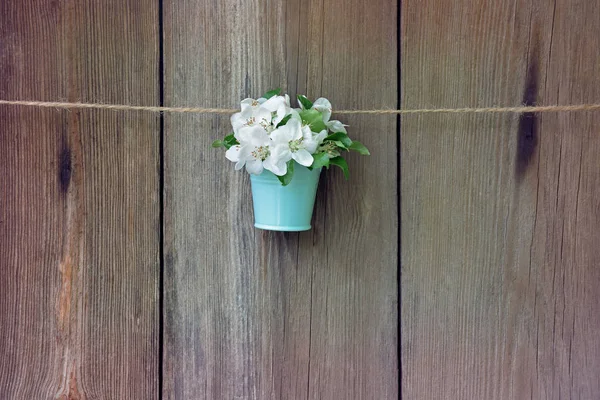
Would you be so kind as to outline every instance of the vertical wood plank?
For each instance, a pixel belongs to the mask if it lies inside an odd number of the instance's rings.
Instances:
[[[540,130],[537,180],[530,181],[536,188],[536,208],[532,239],[531,254],[537,274],[529,290],[530,297],[534,297],[533,314],[536,318],[537,331],[536,344],[536,366],[540,371],[533,387],[534,398],[600,398],[600,273],[600,166],[598,162],[600,151],[600,113],[543,115],[539,120]],[[578,103],[598,103],[600,99],[600,51],[600,4],[595,1],[580,1],[575,3],[557,0],[552,10],[551,29],[548,46],[547,71],[544,102],[561,104]]]
[[[158,229],[158,151],[159,127],[157,115],[100,111],[43,110],[4,106],[0,108],[0,291],[0,393],[1,399],[90,398],[156,398],[158,394]],[[155,1],[97,1],[0,2],[0,97],[5,99],[152,104],[158,103],[158,10]]]
[[[344,117],[352,134],[372,149],[372,158],[349,157],[353,179],[346,183],[337,171],[327,172],[321,179],[312,231],[301,233],[276,233],[254,229],[249,181],[245,173],[236,173],[221,151],[210,149],[210,143],[230,129],[228,116],[165,116],[165,321],[164,398],[325,399],[396,399],[398,394],[397,341],[397,274],[396,117]],[[257,97],[270,88],[281,87],[286,93],[328,97],[337,108],[395,107],[397,95],[396,36],[396,1],[384,0],[366,3],[360,1],[306,0],[297,2],[229,0],[210,4],[187,1],[164,1],[165,47],[165,105],[173,106],[193,104],[233,108],[246,96]]]
[[[408,398],[480,398],[493,399],[550,398],[599,398],[600,340],[597,333],[600,328],[600,279],[598,243],[600,239],[599,169],[596,156],[600,142],[598,113],[558,114],[535,115],[419,116],[402,118],[402,229],[401,289],[402,297],[402,394]],[[445,4],[433,0],[402,3],[402,104],[403,108],[586,103],[600,101],[599,77],[600,9],[596,1],[508,1],[488,2],[469,0]]]
[[[313,244],[312,255],[300,254],[300,260],[312,266],[311,289],[310,347],[308,399],[397,399],[398,393],[397,327],[397,305],[398,227],[396,116],[338,116],[349,125],[349,133],[368,146],[373,156],[366,158],[350,156],[352,180],[345,182],[338,170],[329,170],[320,194],[314,234],[300,238],[301,248]],[[321,94],[330,99],[336,108],[351,109],[397,108],[397,3],[389,0],[373,2],[332,0],[312,7],[308,27],[323,26],[321,33],[308,42],[309,54],[321,52],[321,61],[309,59],[307,78],[307,92],[314,98]]]

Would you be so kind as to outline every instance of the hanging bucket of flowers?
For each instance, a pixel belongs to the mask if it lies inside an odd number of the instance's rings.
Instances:
[[[348,165],[341,155],[343,151],[353,150],[365,155],[369,154],[367,148],[360,143],[349,138],[344,124],[336,120],[329,120],[332,112],[330,101],[321,97],[313,103],[304,96],[298,96],[300,108],[291,109],[289,95],[279,96],[280,90],[276,89],[267,93],[259,99],[246,99],[241,102],[241,112],[234,114],[231,118],[233,132],[222,140],[215,141],[212,147],[223,147],[227,149],[226,158],[234,163],[237,171],[245,166],[251,177],[255,223],[255,227],[268,230],[285,231],[309,231],[320,173],[323,167],[335,165],[342,169],[345,177],[349,177]]]

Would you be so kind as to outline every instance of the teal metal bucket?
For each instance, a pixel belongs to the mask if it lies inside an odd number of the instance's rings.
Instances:
[[[254,209],[255,227],[261,229],[279,231],[303,231],[311,229],[311,221],[321,168],[312,170],[295,163],[293,178],[287,186],[282,186],[276,175],[266,170],[260,175],[251,175],[251,183]]]

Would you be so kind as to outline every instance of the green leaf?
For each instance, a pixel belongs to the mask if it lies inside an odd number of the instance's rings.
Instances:
[[[290,114],[286,116],[277,124],[276,128],[277,128],[284,125],[289,121],[292,116],[292,114]]]
[[[313,109],[303,110],[299,112],[299,114],[303,122],[311,127],[311,131],[316,132],[320,132],[327,129],[326,125],[323,121],[322,113],[317,110]]]
[[[294,173],[294,160],[291,160],[287,162],[287,172],[285,175],[281,176],[277,176],[277,177],[283,186],[287,186],[291,181]]]
[[[231,134],[226,136],[223,141],[223,146],[227,149],[228,149],[235,145],[238,145],[239,143],[236,138],[235,138],[233,133]]]
[[[224,147],[227,149],[235,145],[238,145],[239,143],[235,137],[233,133],[230,133],[232,134],[225,136],[226,137],[222,140],[217,140],[212,143],[212,147],[217,148]]]
[[[337,132],[327,136],[324,140],[326,140],[339,141],[343,143],[345,149],[346,148],[350,148],[353,142],[348,136],[346,133],[342,132]]]
[[[281,90],[281,88],[278,88],[271,90],[265,93],[262,97],[266,99],[268,99],[272,97],[280,94]]]
[[[342,169],[344,175],[346,180],[350,179],[349,178],[349,170],[348,165],[345,159],[340,156],[330,159],[330,163],[334,165],[336,165]]]
[[[303,109],[308,110],[312,108],[313,107],[313,103],[309,100],[308,100],[306,96],[302,95],[298,95],[297,97],[300,104],[302,105]]]
[[[356,151],[362,155],[370,155],[370,153],[368,149],[361,143],[357,141],[353,141],[351,145],[348,147],[351,151],[352,150]]]
[[[329,167],[330,159],[327,153],[316,153],[318,154],[313,154],[313,163],[311,164],[311,168],[316,168]]]
[[[342,149],[347,150],[348,150],[348,149],[345,144],[340,141],[334,141],[332,142],[336,144],[336,146],[337,146]]]

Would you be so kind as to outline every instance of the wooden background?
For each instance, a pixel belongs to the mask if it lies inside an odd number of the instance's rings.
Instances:
[[[152,114],[0,107],[0,399],[147,399],[157,397],[159,336],[159,176],[159,117]],[[159,100],[158,49],[158,9],[153,1],[139,0],[73,1],[0,1],[0,98],[87,101],[114,103],[156,104]]]
[[[228,118],[209,115],[159,115],[133,112],[43,110],[0,106],[0,399],[397,399],[445,399],[600,398],[600,146],[600,113],[522,115],[406,116],[344,116],[351,134],[371,148],[371,158],[349,157],[352,179],[346,183],[337,171],[328,171],[321,179],[311,232],[279,233],[253,229],[248,176],[237,172],[209,143],[228,131]],[[227,0],[221,1],[159,0],[0,1],[0,98],[182,106],[235,107],[240,99],[280,86],[287,93],[329,98],[336,108],[403,108],[585,103],[600,102],[600,4],[594,0],[409,1],[381,0]]]
[[[401,125],[402,173],[401,180],[401,358],[403,398],[411,399],[600,399],[600,131],[600,113],[509,115],[424,116],[404,118]],[[401,37],[402,107],[547,104],[598,103],[600,99],[600,2],[593,0],[455,1],[439,8],[440,0],[403,1],[402,6]]]
[[[372,150],[373,158],[350,157],[352,180],[347,183],[337,171],[329,171],[321,181],[312,230],[298,234],[257,230],[253,227],[249,175],[233,171],[222,153],[209,147],[218,134],[230,131],[229,117],[166,115],[164,137],[165,224],[163,393],[165,398],[248,399],[377,399],[398,398],[397,340],[397,278],[398,254],[396,117],[348,117],[349,131]],[[397,107],[396,4],[393,0],[378,0],[378,8],[362,0],[344,1],[334,0],[287,2],[222,0],[210,5],[194,1],[164,1],[164,101],[167,106],[193,105],[231,107],[247,96],[257,97],[270,88],[281,86],[287,94],[305,93],[312,98],[324,95],[338,108]],[[337,12],[345,7],[343,24]]]

